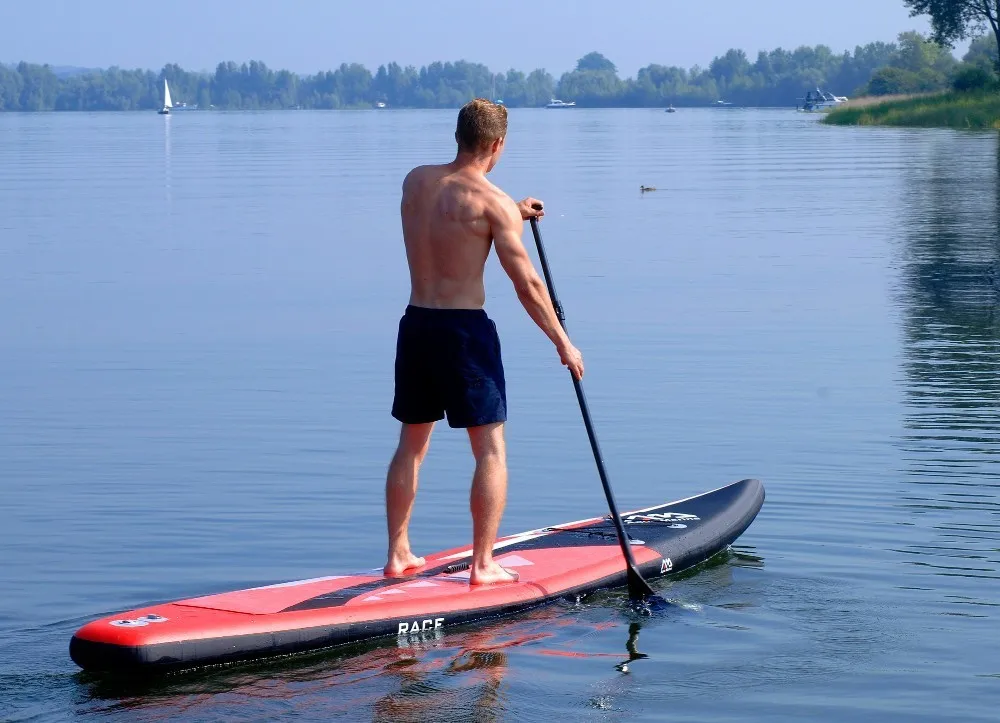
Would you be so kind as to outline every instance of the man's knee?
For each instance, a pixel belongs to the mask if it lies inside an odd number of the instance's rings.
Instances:
[[[396,459],[412,460],[418,464],[422,463],[428,452],[430,441],[432,425],[403,425],[396,453]]]
[[[421,465],[425,458],[429,449],[429,445],[417,445],[401,441],[395,453],[395,460],[403,462]]]
[[[394,457],[394,463],[397,464],[421,466],[425,458],[427,453],[426,449],[417,449],[409,447],[405,447],[401,445],[396,451]]]
[[[477,463],[490,462],[506,465],[506,450],[503,432],[503,423],[469,429],[470,442],[472,447],[472,451]]]

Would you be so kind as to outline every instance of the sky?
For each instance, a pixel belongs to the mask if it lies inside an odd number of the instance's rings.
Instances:
[[[601,0],[365,0],[170,0],[161,4],[140,0],[41,0],[33,2],[0,1],[0,60],[92,67],[160,68],[170,61],[190,70],[212,70],[220,60],[263,60],[269,67],[311,73],[336,67],[343,62],[360,62],[372,69],[391,61],[419,66],[437,60],[465,60],[484,63],[494,70],[544,68],[557,77],[586,53],[596,49],[615,62],[623,78],[651,63],[683,66],[704,65],[731,47],[745,49],[752,59],[758,50],[824,43],[839,52],[876,40],[891,41],[903,30],[929,31],[927,18],[911,18],[900,0]]]

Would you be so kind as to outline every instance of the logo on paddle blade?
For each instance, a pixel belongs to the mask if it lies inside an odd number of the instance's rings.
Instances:
[[[660,573],[663,574],[670,572],[673,568],[673,564],[671,558],[664,558],[661,564]]]
[[[648,524],[652,523],[665,524],[671,529],[683,529],[687,527],[686,522],[700,521],[700,518],[695,515],[683,513],[669,512],[665,513],[634,514],[624,517],[625,524]]]

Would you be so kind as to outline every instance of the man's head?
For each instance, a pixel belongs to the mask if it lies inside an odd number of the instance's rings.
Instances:
[[[459,153],[467,153],[477,156],[489,156],[489,164],[487,171],[492,170],[501,156],[507,131],[507,108],[482,98],[476,98],[463,106],[459,112],[455,136],[458,144]]]

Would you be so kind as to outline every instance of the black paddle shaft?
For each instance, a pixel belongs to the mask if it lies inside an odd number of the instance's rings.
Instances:
[[[655,594],[651,588],[638,571],[617,505],[610,485],[603,458],[593,425],[582,383],[570,370],[570,372],[588,436],[620,545],[626,561],[626,570],[628,589],[631,598],[640,600]],[[566,330],[565,315],[556,294],[536,217],[530,217],[530,223],[550,299],[562,328]],[[532,206],[537,211],[542,208],[538,203]]]

